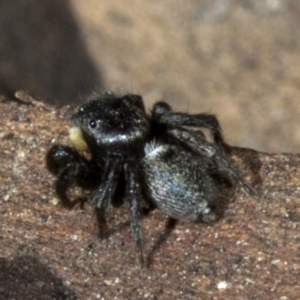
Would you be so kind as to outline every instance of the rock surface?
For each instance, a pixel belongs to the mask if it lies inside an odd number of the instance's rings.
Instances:
[[[82,209],[66,210],[59,205],[53,190],[53,177],[45,170],[44,156],[53,140],[66,143],[69,126],[70,107],[54,107],[35,100],[23,92],[18,92],[16,102],[2,97],[0,103],[0,216],[1,220],[0,235],[0,298],[5,299],[263,299],[297,299],[300,294],[299,278],[300,270],[300,183],[300,154],[267,154],[248,149],[233,148],[233,159],[243,175],[257,191],[255,199],[238,193],[235,200],[230,203],[222,219],[212,225],[180,223],[171,231],[166,228],[167,218],[156,210],[143,219],[145,250],[150,269],[140,271],[137,267],[137,258],[131,236],[128,213],[124,207],[110,211],[108,223],[113,232],[107,240],[101,241],[97,238],[95,222],[92,209],[87,205]]]

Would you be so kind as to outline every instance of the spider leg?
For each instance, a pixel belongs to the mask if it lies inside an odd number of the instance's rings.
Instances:
[[[121,171],[121,164],[118,162],[109,160],[104,168],[104,172],[102,178],[103,179],[101,184],[97,191],[90,202],[90,203],[95,209],[99,230],[99,237],[104,238],[108,231],[105,215],[106,211],[109,205],[113,202],[113,198],[115,194],[116,188]]]
[[[70,147],[59,145],[55,145],[51,147],[46,156],[46,164],[49,171],[55,175],[57,175],[57,179],[55,183],[55,189],[57,195],[61,201],[63,206],[71,208],[79,201],[71,201],[66,194],[68,189],[73,182],[76,182],[81,188],[91,189],[97,185],[97,181],[93,175],[99,171],[97,165],[89,161],[85,158],[80,155]]]
[[[247,195],[251,196],[255,196],[256,194],[255,190],[242,179],[237,171],[233,166],[229,159],[225,157],[223,153],[217,152],[215,156],[212,164],[210,164],[209,171],[212,174],[223,177],[223,178],[228,180],[233,186],[233,187],[237,187],[241,190]]]
[[[167,133],[173,137],[184,143],[188,144],[191,149],[196,152],[200,153],[208,158],[212,158],[211,162],[209,165],[210,170],[209,170],[211,174],[215,174],[223,178],[228,180],[234,187],[239,186],[246,194],[251,195],[255,194],[254,190],[247,184],[244,182],[235,169],[232,164],[229,157],[227,157],[225,153],[216,147],[212,144],[206,141],[201,131],[189,131],[183,128],[171,128],[167,129]]]
[[[56,193],[61,202],[64,207],[71,208],[75,205],[77,201],[71,201],[67,195],[66,194],[69,187],[76,177],[77,175],[75,170],[71,166],[66,168],[60,173],[55,183],[55,187]]]
[[[167,134],[172,137],[181,142],[188,145],[194,152],[199,153],[199,152],[204,156],[208,158],[209,158],[215,155],[217,151],[216,147],[211,143],[207,142],[204,135],[201,131],[189,131],[183,128],[177,127],[179,128],[171,127],[167,129]]]
[[[154,106],[152,112],[153,119],[161,123],[169,125],[182,126],[201,127],[210,130],[213,139],[217,144],[223,148],[227,148],[228,146],[225,141],[223,137],[222,130],[218,120],[215,115],[211,114],[202,113],[196,114],[192,114],[177,112],[172,112],[170,107],[167,103],[163,102],[157,102]]]
[[[134,166],[126,164],[125,167],[125,173],[127,184],[126,197],[130,203],[131,219],[131,228],[133,236],[136,246],[139,258],[139,261],[141,268],[145,268],[145,262],[143,254],[142,240],[141,233],[141,228],[140,224],[141,214],[140,200],[141,194],[140,195],[138,176],[136,168]]]

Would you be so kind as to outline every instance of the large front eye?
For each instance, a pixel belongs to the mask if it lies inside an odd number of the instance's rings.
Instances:
[[[95,120],[93,119],[91,120],[90,120],[89,124],[90,128],[95,128],[97,124]]]

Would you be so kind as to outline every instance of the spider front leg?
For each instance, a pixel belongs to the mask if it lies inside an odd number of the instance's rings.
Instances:
[[[104,168],[104,172],[102,176],[102,182],[100,186],[90,202],[90,203],[95,209],[98,225],[99,231],[99,235],[102,239],[107,236],[108,230],[105,214],[107,209],[109,205],[113,203],[116,195],[119,196],[116,192],[117,185],[120,178],[122,168],[120,163],[113,160],[108,160]]]
[[[93,162],[88,160],[84,157],[80,155],[74,150],[67,146],[55,145],[51,147],[46,156],[46,164],[49,171],[53,174],[57,176],[55,187],[56,193],[62,203],[62,205],[68,208],[71,208],[79,201],[71,201],[67,195],[68,189],[73,182],[76,182],[79,187],[86,189],[92,189],[96,187],[99,182],[95,176],[99,171],[98,165]],[[82,199],[78,200],[82,203]]]
[[[129,201],[131,214],[131,228],[133,236],[136,246],[139,258],[139,261],[141,268],[145,268],[145,262],[143,252],[142,238],[140,222],[141,216],[141,211],[142,209],[141,204],[141,200],[140,185],[138,179],[137,169],[132,165],[125,164],[125,174],[127,185],[126,193],[126,197]]]
[[[168,125],[179,126],[201,127],[210,130],[214,142],[218,144],[220,147],[225,149],[229,147],[225,141],[223,137],[222,130],[218,120],[215,115],[203,113],[196,114],[192,114],[177,112],[172,112],[170,107],[167,103],[163,102],[157,102],[153,108],[152,115],[154,119],[160,123]]]

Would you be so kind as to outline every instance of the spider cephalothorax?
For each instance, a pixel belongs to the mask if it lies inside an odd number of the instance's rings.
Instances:
[[[223,180],[233,186],[239,185],[248,190],[247,185],[243,182],[233,167],[225,150],[228,146],[223,139],[221,129],[215,116],[210,114],[190,114],[177,112],[172,112],[170,106],[164,102],[156,102],[150,115],[146,113],[142,98],[136,95],[118,96],[110,92],[103,95],[95,97],[85,104],[81,105],[71,119],[76,128],[71,131],[71,137],[74,147],[59,145],[52,146],[46,157],[48,169],[57,176],[56,185],[56,191],[64,206],[72,207],[73,203],[67,196],[67,190],[73,182],[83,189],[93,190],[93,196],[87,200],[95,209],[100,231],[100,235],[104,235],[107,229],[105,214],[109,205],[127,202],[130,208],[132,233],[137,246],[141,265],[144,265],[140,222],[143,210],[153,207],[159,208],[162,212],[175,219],[189,221],[197,221],[210,222],[216,220],[216,215],[212,209],[222,193]],[[211,132],[212,142],[208,141],[203,133],[198,128],[206,128]],[[82,149],[90,153],[90,159],[81,154]],[[187,127],[194,127],[193,131]]]

